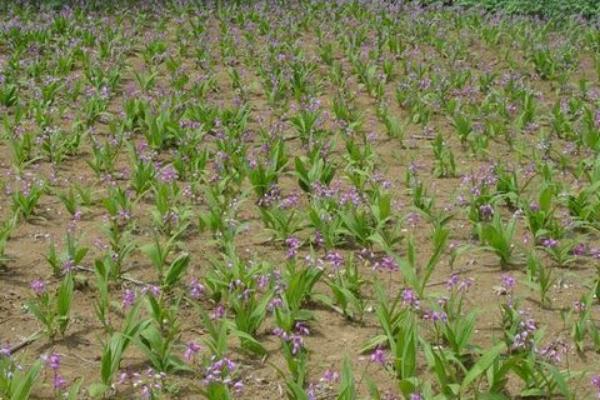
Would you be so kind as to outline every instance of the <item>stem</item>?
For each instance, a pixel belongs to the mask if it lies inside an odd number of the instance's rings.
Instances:
[[[140,286],[146,286],[149,285],[145,282],[126,276],[122,275],[120,279],[133,283]],[[86,272],[95,273],[95,271],[89,268],[88,268],[81,266],[76,266],[75,269]]]
[[[11,347],[9,351],[11,355],[15,353],[33,343],[37,340],[39,336],[43,331],[44,330],[38,330],[33,334],[20,343]]]

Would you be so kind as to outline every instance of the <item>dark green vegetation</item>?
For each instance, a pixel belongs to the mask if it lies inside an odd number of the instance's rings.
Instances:
[[[454,4],[469,7],[479,7],[487,11],[512,15],[516,14],[538,16],[542,17],[562,19],[579,15],[594,20],[600,19],[600,2],[596,0],[457,0]]]

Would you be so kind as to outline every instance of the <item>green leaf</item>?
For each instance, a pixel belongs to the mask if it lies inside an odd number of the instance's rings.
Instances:
[[[234,335],[246,342],[247,346],[249,344],[250,349],[255,353],[263,355],[267,353],[267,351],[263,345],[260,342],[250,335],[244,332],[237,329],[234,329],[230,332]]]
[[[177,283],[187,268],[189,264],[190,258],[189,254],[182,254],[173,261],[170,266],[164,281],[165,286],[171,287]]]
[[[42,368],[42,363],[38,361],[32,365],[32,366],[27,372],[21,379],[17,380],[18,383],[15,389],[10,398],[10,400],[28,400],[30,396],[31,391],[36,380]]]
[[[571,398],[571,392],[567,384],[564,374],[560,371],[554,366],[548,363],[544,363],[545,368],[550,371],[550,373],[560,392],[566,398]]]
[[[508,400],[510,399],[506,396],[500,393],[483,393],[485,394],[480,394],[478,398],[480,400]]]
[[[302,386],[295,382],[290,380],[289,379],[286,383],[288,388],[288,390],[293,397],[289,397],[297,400],[308,400],[308,397]]]
[[[91,385],[90,385],[88,389],[88,391],[89,395],[93,398],[98,398],[104,396],[109,387],[109,386],[106,385],[101,383],[95,383]]]
[[[101,378],[104,383],[109,383],[112,376],[112,366],[113,356],[112,351],[113,343],[114,339],[112,337],[110,341],[107,345],[106,343],[101,360]]]
[[[348,358],[349,357],[345,357],[342,366],[339,393],[336,400],[355,400],[357,397],[354,375],[353,373],[351,364]]]
[[[379,390],[376,385],[371,379],[367,377],[367,384],[369,395],[371,400],[381,400],[381,395]]]
[[[499,343],[486,352],[475,364],[469,371],[466,375],[461,385],[461,392],[464,393],[464,392],[472,382],[473,382],[489,368],[494,362],[501,353],[506,350],[506,343]]]
[[[76,400],[79,398],[79,394],[81,386],[83,382],[83,379],[77,379],[71,386],[67,394],[66,399],[69,400]]]

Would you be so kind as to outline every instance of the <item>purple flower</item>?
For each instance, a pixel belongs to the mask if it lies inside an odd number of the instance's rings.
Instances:
[[[160,181],[167,184],[175,182],[178,178],[178,174],[175,168],[171,165],[167,165],[160,170],[159,177]]]
[[[339,373],[333,370],[329,369],[327,369],[324,373],[321,379],[322,382],[327,382],[325,383],[331,384],[335,383],[339,381]]]
[[[223,359],[216,360],[208,367],[205,373],[204,384],[216,383],[227,383],[232,384],[232,382],[226,378],[236,369],[236,364],[231,360],[227,358],[221,358]]]
[[[302,336],[306,336],[310,335],[310,331],[307,325],[301,322],[296,322],[294,329],[297,334]]]
[[[526,232],[524,233],[523,234],[522,241],[524,245],[528,245],[532,240],[532,239],[531,235],[527,232]]]
[[[65,388],[66,386],[66,381],[61,375],[57,374],[55,374],[53,378],[53,386],[55,390],[60,390]]]
[[[148,294],[154,297],[159,297],[160,295],[160,287],[159,287],[155,285],[147,285],[143,288],[142,289],[142,294]]]
[[[193,359],[196,354],[201,350],[201,346],[195,342],[194,341],[190,341],[187,345],[184,354],[184,359],[189,362]]]
[[[411,307],[418,310],[420,302],[416,294],[412,289],[407,288],[403,290],[403,304]]]
[[[399,269],[398,265],[392,256],[387,255],[382,258],[379,262],[375,264],[375,267],[385,271],[392,272],[396,271]]]
[[[266,274],[259,276],[256,280],[258,288],[261,289],[266,289],[268,286],[270,282],[270,276]]]
[[[435,323],[442,322],[442,323],[446,323],[448,319],[446,313],[442,311],[428,311],[424,313],[423,318],[425,320],[431,321]]]
[[[489,221],[493,216],[494,214],[494,208],[489,204],[484,204],[479,207],[479,210],[480,218],[485,221]]]
[[[60,367],[62,356],[56,353],[53,353],[46,357],[47,366],[53,370],[55,371],[59,369]]]
[[[301,351],[304,346],[304,344],[302,336],[298,335],[292,335],[290,339],[292,345],[292,349],[291,351],[293,355],[297,354]]]
[[[415,392],[410,395],[409,400],[423,400],[423,396],[419,393]]]
[[[600,398],[600,375],[594,375],[591,380],[591,383],[594,387],[598,393],[598,398]]]
[[[376,257],[374,253],[370,250],[366,248],[362,248],[357,254],[357,257],[364,262],[372,265],[376,264]],[[375,266],[372,267],[375,268]]]
[[[585,255],[587,251],[585,243],[580,243],[573,247],[571,251],[573,255],[578,256],[585,256]]]
[[[66,273],[70,273],[75,267],[75,264],[73,260],[69,258],[64,262],[62,267],[64,272]]]
[[[278,327],[276,328],[274,328],[272,332],[273,335],[278,337],[282,339],[287,341],[289,337],[288,335],[282,328]]]
[[[370,360],[373,364],[374,363],[381,365],[381,366],[385,366],[386,360],[386,356],[385,351],[378,347],[372,354],[371,353]]]
[[[361,203],[361,196],[359,192],[354,188],[352,188],[342,193],[339,200],[341,205],[351,204],[355,207],[359,206]]]
[[[329,262],[334,270],[338,270],[343,266],[344,260],[343,256],[338,252],[336,251],[331,251],[327,253],[325,257],[324,256],[325,261]]]
[[[121,371],[118,376],[117,383],[117,384],[121,385],[125,383],[130,377],[129,375],[130,375],[128,371]]]
[[[225,307],[222,305],[220,304],[216,306],[211,316],[212,319],[215,320],[223,318],[225,314]]]
[[[294,207],[298,205],[300,198],[299,194],[298,193],[294,193],[282,199],[280,203],[280,207],[283,209],[289,209]]]
[[[311,383],[308,388],[307,387],[306,393],[308,400],[316,400],[317,398],[315,392],[315,385]]]
[[[586,309],[586,304],[580,301],[575,301],[573,304],[573,309],[575,313],[579,314],[583,313]]]
[[[136,299],[136,295],[135,291],[130,289],[126,289],[123,293],[122,298],[122,308],[127,309],[134,305]]]
[[[470,278],[461,279],[457,274],[452,274],[448,280],[446,285],[449,291],[455,289],[459,291],[465,292],[474,284],[474,279]]]
[[[144,400],[148,400],[151,399],[152,395],[151,388],[146,384],[142,384],[140,392],[140,398]]]
[[[1,346],[0,349],[0,357],[4,356],[5,357],[10,357],[11,355],[11,348],[8,344],[4,346]]]
[[[529,205],[530,210],[535,213],[539,211],[540,209],[540,207],[538,203],[534,201],[532,201]]]
[[[568,349],[568,345],[561,340],[557,339],[540,350],[538,352],[539,355],[554,364],[558,364],[562,359],[563,355],[567,353]]]
[[[189,285],[189,295],[194,299],[199,299],[204,294],[205,288],[196,278],[192,278]]]
[[[131,219],[131,213],[127,210],[122,209],[118,211],[117,218],[119,222],[120,223],[124,224]]]
[[[300,247],[301,243],[299,239],[293,236],[289,236],[285,241],[285,243],[288,248],[287,257],[291,259],[292,258],[294,258],[297,254],[297,252]]]
[[[545,248],[550,249],[554,248],[558,246],[558,241],[554,239],[550,238],[549,238],[542,240],[542,244]]]
[[[282,341],[290,343],[292,347],[290,352],[294,355],[298,354],[304,346],[303,338],[302,338],[301,334],[291,334],[278,327],[272,330],[273,335],[279,337]]]
[[[438,306],[439,306],[443,308],[447,306],[448,304],[449,299],[446,297],[439,297],[437,301]]]
[[[42,280],[36,279],[31,282],[30,286],[34,293],[39,296],[45,293],[46,291],[46,283]]]
[[[73,216],[73,221],[76,222],[80,221],[83,215],[83,212],[80,210],[76,210],[76,211]]]
[[[451,275],[451,276],[446,282],[446,287],[450,290],[457,286],[459,284],[460,280],[459,275],[455,273]]]
[[[505,290],[507,293],[511,293],[513,290],[516,284],[516,280],[513,276],[508,274],[504,274],[501,278],[501,282],[502,286]]]
[[[519,331],[515,336],[513,340],[512,348],[516,350],[520,350],[530,348],[533,346],[534,335],[537,329],[537,325],[534,319],[528,318],[523,320],[519,324]]]
[[[325,241],[320,231],[316,231],[315,234],[314,242],[316,247],[322,247],[325,243]]]
[[[243,391],[244,387],[244,385],[242,381],[241,380],[237,380],[232,386],[233,390],[238,394],[239,394]]]
[[[266,193],[256,202],[259,207],[271,207],[275,202],[281,198],[281,191],[277,185],[272,185]]]
[[[283,304],[283,302],[281,298],[279,297],[274,297],[269,303],[267,307],[268,311],[273,311],[277,308],[280,308]]]

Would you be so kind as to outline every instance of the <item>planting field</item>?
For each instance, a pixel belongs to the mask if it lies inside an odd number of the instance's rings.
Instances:
[[[0,14],[0,399],[230,399],[293,400],[592,399],[600,397],[600,33],[591,21],[578,18],[547,21],[523,16],[502,16],[469,9],[370,2],[313,0],[309,1],[203,4],[181,1],[83,5],[55,9],[13,4]]]

